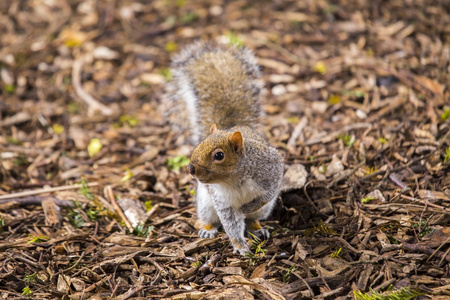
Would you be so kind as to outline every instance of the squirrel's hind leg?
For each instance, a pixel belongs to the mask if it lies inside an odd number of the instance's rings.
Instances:
[[[196,200],[197,212],[198,218],[202,225],[202,228],[198,232],[198,236],[201,238],[212,238],[216,237],[218,233],[218,229],[220,222],[219,218],[213,205],[213,200],[207,187],[198,181],[198,183],[196,194]]]

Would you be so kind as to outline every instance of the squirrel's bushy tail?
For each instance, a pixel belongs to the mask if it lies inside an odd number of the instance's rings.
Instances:
[[[172,74],[172,79],[166,86],[165,101],[170,101],[165,105],[167,119],[174,127],[183,131],[189,129],[193,144],[197,143],[208,135],[209,127],[214,123],[220,128],[230,128],[236,125],[254,127],[259,123],[259,118],[262,114],[261,97],[263,85],[260,79],[261,74],[255,58],[249,49],[242,47],[215,44],[210,42],[197,42],[187,47],[174,57],[171,68]]]

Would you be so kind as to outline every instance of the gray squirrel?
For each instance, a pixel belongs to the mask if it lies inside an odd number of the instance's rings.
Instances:
[[[280,153],[268,143],[261,131],[260,118],[262,114],[262,107],[260,102],[262,87],[260,71],[252,52],[246,48],[199,42],[184,49],[173,59],[172,68],[173,80],[169,82],[167,88],[171,101],[179,104],[183,111],[177,118],[187,118],[194,143],[198,144],[193,151],[187,170],[197,181],[196,199],[197,214],[202,226],[198,233],[200,238],[211,238],[217,236],[218,228],[222,225],[234,248],[234,253],[246,254],[250,252],[244,236],[246,231],[250,231],[260,239],[269,239],[269,231],[261,227],[259,220],[269,217],[279,193],[283,172],[283,159]]]

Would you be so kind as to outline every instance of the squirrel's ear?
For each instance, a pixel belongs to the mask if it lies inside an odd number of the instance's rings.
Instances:
[[[242,152],[244,149],[244,140],[240,131],[235,131],[229,138],[229,140],[235,152]]]
[[[210,130],[210,134],[214,133],[217,129],[217,125],[215,123],[211,125]]]

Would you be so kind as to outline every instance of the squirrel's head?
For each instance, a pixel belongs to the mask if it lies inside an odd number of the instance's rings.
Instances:
[[[206,138],[195,148],[191,157],[191,162],[187,168],[188,172],[202,183],[216,183],[229,181],[232,176],[236,176],[236,171],[239,158],[244,154],[244,140],[240,131],[231,132],[222,130],[218,130],[215,124],[212,124],[210,131],[210,135]]]

